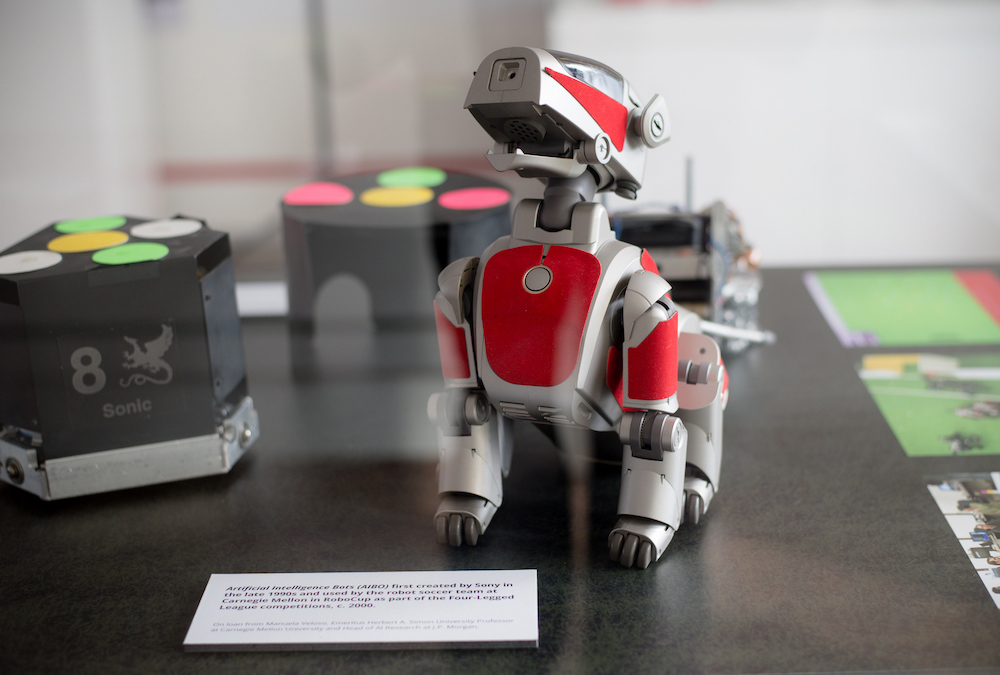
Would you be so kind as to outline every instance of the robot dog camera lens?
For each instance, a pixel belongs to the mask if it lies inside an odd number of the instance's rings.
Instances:
[[[498,71],[498,79],[502,81],[512,80],[516,78],[521,63],[517,61],[509,61],[500,64]]]
[[[489,84],[490,91],[499,91],[516,90],[520,88],[525,70],[526,63],[525,59],[517,58],[519,59],[507,59],[495,61],[493,67]]]

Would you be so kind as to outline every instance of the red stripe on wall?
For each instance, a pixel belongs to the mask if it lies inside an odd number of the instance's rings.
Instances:
[[[315,175],[315,167],[312,163],[296,161],[262,160],[260,161],[178,162],[163,163],[160,168],[160,181],[167,183],[189,183],[235,181],[253,181],[281,179],[299,180]]]
[[[186,183],[231,182],[272,180],[302,180],[333,177],[317,175],[317,166],[312,162],[296,160],[265,159],[259,160],[209,161],[172,161],[161,164],[158,172],[160,180],[165,183]],[[377,171],[404,166],[430,166],[462,173],[469,173],[491,176],[496,174],[483,155],[468,156],[462,155],[446,156],[428,155],[419,157],[387,157],[361,161],[347,161],[337,162],[336,173],[340,176]]]
[[[1000,326],[1000,281],[990,270],[954,270],[955,276],[993,319]]]

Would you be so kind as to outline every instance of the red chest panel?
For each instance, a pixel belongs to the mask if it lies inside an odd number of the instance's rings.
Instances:
[[[494,372],[505,381],[518,385],[553,386],[566,380],[575,368],[591,303],[601,275],[601,263],[590,253],[563,246],[551,246],[543,261],[541,244],[504,250],[492,256],[484,269],[482,293],[482,320],[486,358]],[[543,291],[531,292],[525,285],[525,275],[541,264],[552,277]],[[531,279],[546,278],[545,270],[533,272]],[[533,280],[531,286],[536,288],[540,285]]]

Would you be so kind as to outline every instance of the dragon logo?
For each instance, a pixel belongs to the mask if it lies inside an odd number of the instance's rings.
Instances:
[[[133,348],[131,352],[124,352],[125,360],[123,367],[129,370],[142,369],[146,372],[134,373],[120,380],[121,387],[128,387],[133,384],[142,385],[148,382],[160,385],[168,384],[172,380],[173,374],[171,366],[163,359],[163,355],[170,349],[173,339],[173,330],[171,326],[165,324],[161,324],[162,331],[159,337],[142,345],[133,337],[123,336],[124,340]]]

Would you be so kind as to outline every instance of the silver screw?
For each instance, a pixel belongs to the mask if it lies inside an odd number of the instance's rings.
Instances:
[[[5,467],[7,474],[13,484],[21,484],[25,478],[23,470],[19,462],[14,458],[8,458]]]
[[[651,120],[650,126],[653,137],[658,138],[664,134],[664,121],[661,113],[656,113]]]

